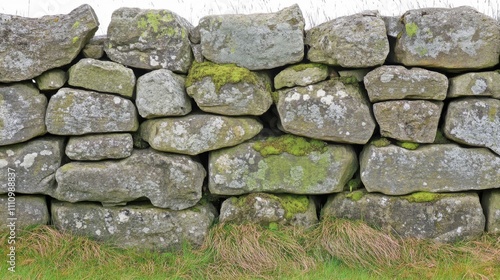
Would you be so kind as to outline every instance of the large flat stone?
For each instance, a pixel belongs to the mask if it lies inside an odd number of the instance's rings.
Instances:
[[[185,241],[195,247],[201,246],[217,214],[215,208],[210,204],[198,205],[189,209],[178,211],[156,208],[149,205],[134,205],[119,207],[103,207],[94,203],[72,203],[52,201],[51,206],[52,222],[57,229],[111,243],[118,247],[153,251],[180,250]]]
[[[65,149],[65,153],[71,160],[91,160],[114,159],[126,158],[131,155],[133,148],[133,142],[132,135],[128,133],[112,133],[110,134],[101,134],[78,136],[70,137]]]
[[[484,211],[486,218],[486,231],[490,233],[500,233],[500,190],[488,190],[483,193],[482,199],[482,203]]]
[[[0,34],[2,34],[2,40],[0,45],[0,81],[4,83],[32,79],[48,70],[69,64],[76,56],[97,30],[99,24],[96,16],[91,6],[85,4],[78,7],[66,15],[52,15],[39,18],[28,18],[11,15],[0,14]]]
[[[134,150],[130,157],[118,161],[114,160],[95,162],[72,162],[64,165],[56,171],[57,186],[51,196],[60,200],[72,202],[85,201],[99,201],[106,205],[122,204],[142,198],[148,198],[154,206],[176,210],[184,209],[195,205],[201,198],[203,181],[206,175],[206,171],[198,161],[188,156],[163,153],[149,149],[143,150]]]
[[[46,225],[50,220],[49,212],[45,196],[21,195],[10,196],[6,195],[0,195],[0,205],[3,205],[0,209],[0,225],[3,230],[7,229],[11,222],[15,223],[16,230],[18,230],[33,226],[42,225]]]
[[[373,145],[366,145],[360,156],[360,163],[361,179],[368,192],[379,192],[389,195],[403,195],[418,191],[439,192],[454,192],[500,188],[499,182],[500,178],[500,158],[486,148],[464,148],[455,144],[424,145],[415,150],[408,150],[397,146],[391,145],[384,147],[377,147]]]
[[[467,73],[453,77],[449,79],[449,85],[448,98],[452,98],[464,96],[490,96],[494,98],[500,99],[500,73],[495,71],[489,71],[485,72],[481,72]]]
[[[288,67],[283,70],[276,75],[274,79],[274,85],[275,89],[280,89],[284,87],[305,86],[323,81],[327,78],[329,74],[329,70],[327,66],[322,64],[312,63],[306,64],[299,64]]]

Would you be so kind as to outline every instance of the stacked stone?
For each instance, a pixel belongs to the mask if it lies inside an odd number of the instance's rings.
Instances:
[[[449,241],[476,237],[484,231],[500,232],[500,193],[498,189],[500,161],[500,75],[494,71],[457,74],[452,73],[489,68],[497,64],[500,51],[500,30],[495,21],[468,8],[415,10],[405,13],[399,26],[371,11],[332,20],[304,32],[304,19],[297,5],[270,14],[206,16],[196,28],[176,14],[166,10],[117,9],[113,14],[106,38],[93,36],[99,24],[91,7],[85,4],[69,14],[32,19],[2,15],[1,32],[11,37],[0,43],[0,131],[0,167],[16,170],[17,218],[26,226],[52,222],[56,228],[129,247],[164,250],[178,247],[185,241],[200,246],[218,212],[207,197],[219,197],[222,201],[219,218],[221,222],[308,226],[318,223],[319,196],[329,196],[319,216],[362,219],[372,225],[403,236]],[[1,173],[2,200],[8,201],[8,173]],[[4,223],[9,214],[5,205],[0,211]],[[384,65],[389,60],[405,66]],[[483,194],[483,206],[477,193]]]

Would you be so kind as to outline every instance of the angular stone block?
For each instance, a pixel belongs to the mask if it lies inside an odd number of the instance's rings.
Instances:
[[[275,76],[274,81],[274,85],[275,89],[280,89],[284,87],[305,86],[323,81],[328,77],[329,73],[328,67],[325,65],[314,63],[310,63],[308,64],[300,64],[292,66],[286,68]]]
[[[42,91],[58,90],[59,89],[64,86],[68,79],[68,75],[67,74],[64,70],[60,69],[52,69],[43,73],[39,76],[35,78],[38,88]]]
[[[451,98],[465,96],[490,96],[494,98],[500,99],[500,73],[493,71],[483,72],[467,73],[453,77],[449,79],[449,84],[448,98]]]
[[[50,220],[49,212],[45,196],[23,195],[7,196],[9,195],[0,195],[0,205],[2,206],[0,209],[0,225],[3,231],[14,223],[16,230],[18,230],[33,226],[42,225],[46,225]]]
[[[90,135],[69,137],[70,138],[66,146],[65,153],[71,160],[80,160],[84,161],[89,160],[116,159],[125,158],[131,155],[133,148],[133,142],[132,135],[127,133],[116,133],[112,134]]]

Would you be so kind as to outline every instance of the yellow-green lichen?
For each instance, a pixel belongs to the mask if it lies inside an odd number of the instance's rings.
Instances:
[[[206,61],[202,63],[193,62],[192,66],[190,70],[185,83],[186,87],[190,87],[194,83],[201,80],[206,77],[211,77],[214,84],[217,92],[221,89],[221,87],[227,84],[234,84],[244,82],[251,84],[258,84],[258,79],[256,75],[249,70],[245,68],[239,67],[234,64],[218,64]]]
[[[406,23],[405,25],[405,29],[407,34],[410,38],[416,35],[416,34],[418,30],[418,26],[414,23]]]
[[[416,150],[420,145],[421,144],[410,142],[402,142],[398,141],[396,144],[401,147],[408,150]]]
[[[488,112],[488,117],[490,122],[494,122],[496,118],[497,112],[497,107],[490,106]]]
[[[417,46],[416,49],[417,53],[422,56],[427,55],[428,51],[428,49],[424,47],[420,46]]]
[[[418,203],[433,202],[441,199],[447,197],[451,196],[451,194],[436,193],[424,192],[418,192],[403,196],[400,197],[412,203]]]
[[[75,29],[79,27],[80,26],[80,22],[78,21],[77,21],[72,25],[72,29]]]
[[[271,92],[271,97],[273,101],[274,104],[278,104],[279,100],[279,92],[275,91],[271,91],[270,94]]]
[[[297,72],[298,72],[311,68],[319,68],[323,70],[327,70],[328,66],[323,64],[315,63],[306,63],[304,64],[299,64],[291,66],[289,68]]]
[[[391,143],[391,141],[389,139],[385,138],[381,138],[370,141],[370,144],[380,148],[381,147],[385,147],[390,145]]]
[[[348,198],[354,201],[358,201],[363,197],[365,193],[363,191],[359,190],[353,192],[351,192],[347,194],[346,193],[346,198]]]
[[[277,137],[269,137],[268,139],[256,142],[253,146],[253,149],[260,153],[262,156],[266,157],[272,155],[277,155],[281,154],[285,152],[292,155],[299,156],[303,156],[308,154],[314,151],[322,153],[326,151],[327,144],[322,141],[314,139],[309,139],[289,134]]]
[[[160,11],[159,13],[151,12],[146,13],[145,15],[141,17],[137,23],[137,27],[144,30],[145,29],[151,28],[155,33],[159,31],[159,29],[161,22],[166,22],[164,23],[170,22],[174,20],[173,15],[167,12],[162,12]]]
[[[245,212],[253,209],[254,202],[256,197],[260,197],[266,199],[272,200],[278,202],[284,211],[285,209],[284,218],[288,220],[292,219],[295,215],[300,213],[304,213],[308,210],[309,206],[309,201],[308,197],[303,195],[285,194],[279,194],[257,193],[253,193],[239,198],[235,197],[230,198],[232,204],[241,209]]]
[[[77,41],[78,43],[79,37],[77,36],[72,38],[72,42],[74,45]]]

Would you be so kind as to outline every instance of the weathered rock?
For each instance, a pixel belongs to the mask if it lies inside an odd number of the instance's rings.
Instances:
[[[310,63],[308,64],[300,64],[288,67],[276,75],[274,79],[274,85],[275,89],[280,89],[284,87],[305,86],[319,82],[323,81],[328,77],[329,73],[328,67],[325,65],[314,63]]]
[[[217,214],[215,208],[210,204],[200,205],[189,209],[178,211],[156,208],[149,205],[133,205],[121,207],[103,207],[94,203],[72,203],[53,201],[51,205],[52,222],[57,229],[103,241],[110,242],[116,246],[124,248],[132,248],[142,250],[149,250],[162,251],[182,248],[183,243],[187,242],[195,247],[201,246]]]
[[[493,71],[484,72],[468,73],[457,76],[449,79],[449,85],[448,98],[451,98],[463,96],[491,96],[495,98],[500,99],[500,73]]]
[[[438,194],[421,192],[405,196],[390,196],[373,193],[365,193],[361,190],[353,193],[346,192],[330,196],[322,211],[322,217],[331,216],[339,218],[362,220],[368,224],[389,233],[404,237],[432,239],[439,242],[454,242],[462,240],[469,240],[479,237],[484,232],[485,220],[477,193]]]
[[[385,23],[379,16],[356,14],[354,15],[337,18],[314,27],[307,31],[306,36],[305,44],[309,46],[307,57],[310,61],[349,68],[362,68],[375,66],[383,64],[389,52],[389,44],[386,33]]]
[[[90,133],[123,132],[134,131],[138,129],[138,122],[136,110],[134,105],[130,100],[110,94],[106,94],[89,91],[66,88],[62,88],[49,100],[45,122],[49,133],[59,135],[80,135]]]
[[[202,53],[202,49],[201,44],[193,44],[191,45],[194,58],[195,61],[199,63],[203,63],[205,60],[205,59]]]
[[[104,44],[105,44],[107,40],[107,36],[105,35],[99,35],[101,36],[96,36],[91,39],[84,47],[82,51],[82,54],[87,58],[100,59],[104,54]]]
[[[107,30],[108,42],[104,49],[110,59],[125,65],[137,68],[146,69],[166,69],[177,72],[186,73],[191,65],[193,59],[188,34],[193,27],[187,20],[168,10],[159,10],[131,8],[121,8],[113,12],[110,23]]]
[[[271,92],[271,82],[269,76],[263,73],[256,73],[244,68],[229,64],[223,64],[219,65],[208,61],[200,64],[198,63],[193,64],[186,81],[187,92],[189,96],[193,97],[200,109],[206,112],[227,115],[262,115],[269,109],[272,104]]]
[[[451,101],[448,106],[447,113],[445,119],[444,132],[446,137],[459,143],[475,146],[486,147],[500,155],[500,100],[489,98],[469,98],[467,99]]]
[[[0,208],[0,225],[3,230],[8,229],[11,222],[15,223],[15,227],[17,230],[32,226],[41,225],[46,225],[50,220],[49,213],[45,196],[17,195],[13,196],[4,195],[0,195],[0,203],[3,207]]]
[[[64,70],[60,69],[54,69],[46,71],[39,76],[35,78],[36,83],[38,87],[41,91],[44,91],[57,90],[64,86],[67,80],[68,80],[68,76],[66,72]]]
[[[176,116],[188,114],[192,109],[190,98],[186,93],[185,86],[185,77],[180,75],[175,74],[169,70],[165,69],[159,69],[148,73],[140,77],[137,81],[137,91],[136,104],[139,114],[144,118],[152,118],[166,116]]]
[[[397,38],[395,49],[395,57],[396,61],[408,66],[420,66],[453,70],[468,70],[486,68],[499,64],[500,44],[500,30],[497,21],[469,7],[463,6],[449,9],[441,8],[427,8],[407,11],[401,18],[404,25],[402,35]]]
[[[354,81],[361,83],[364,81],[364,78],[371,69],[353,69],[347,70],[343,69],[345,70],[339,70],[338,72],[338,76],[343,78],[346,79],[351,79],[351,82],[355,82]]]
[[[49,194],[55,183],[55,172],[60,167],[63,155],[64,143],[64,139],[53,137],[45,137],[35,139],[25,143],[0,147],[0,168],[6,172],[0,172],[0,193],[8,193],[8,167],[15,170],[10,173],[15,173],[15,192],[27,194]]]
[[[407,69],[402,66],[381,66],[370,72],[364,77],[364,83],[371,102],[375,102],[387,100],[400,99],[419,99],[442,100],[446,98],[448,86],[448,80],[446,76],[437,72],[427,70],[420,68]]]
[[[316,224],[318,220],[316,212],[316,207],[314,201],[306,196],[291,195],[289,194],[276,195],[263,193],[257,193],[239,197],[232,197],[227,199],[222,203],[220,212],[219,221],[222,223],[234,223],[239,224],[250,223],[254,223],[266,226],[273,224],[308,227]]]
[[[352,177],[358,168],[357,157],[353,147],[345,145],[333,145],[317,140],[313,140],[291,135],[269,138],[263,141],[249,141],[234,147],[211,152],[209,158],[209,189],[212,194],[229,195],[238,195],[246,193],[260,192],[307,194],[324,194],[342,191],[344,186]]]
[[[160,151],[178,153],[192,155],[196,155],[208,151],[236,145],[245,141],[256,135],[262,130],[263,126],[258,120],[250,117],[229,117],[206,114],[195,113],[184,117],[149,120],[142,123],[140,129],[142,138],[153,148]]]
[[[0,146],[23,142],[46,133],[45,118],[47,102],[47,98],[36,89],[33,85],[26,83],[22,84],[18,84],[4,85],[0,85]]]
[[[486,231],[492,233],[500,233],[500,190],[488,190],[483,193],[482,200],[483,207],[486,218]]]
[[[56,173],[57,187],[51,195],[56,199],[70,202],[87,201],[99,201],[106,205],[122,204],[142,198],[148,198],[154,206],[176,210],[180,210],[193,206],[201,199],[203,182],[206,172],[201,164],[189,156],[168,154],[148,149],[143,150],[134,150],[131,156],[122,160],[113,160],[97,162],[71,162],[58,169]]]
[[[201,37],[202,52],[205,58],[216,63],[234,63],[241,67],[253,70],[271,69],[277,67],[302,61],[304,54],[304,19],[298,5],[295,4],[276,13],[244,15],[210,15],[201,19],[198,26]]]
[[[375,128],[375,122],[371,114],[371,106],[365,97],[357,83],[348,84],[338,80],[331,80],[304,87],[297,87],[278,91],[279,97],[277,107],[283,128],[287,132],[294,134],[324,140],[346,143],[365,144],[371,137]]]
[[[380,127],[380,136],[393,138],[402,141],[406,141],[420,143],[433,143],[435,138],[443,105],[443,102],[436,101],[414,100],[398,100],[392,101],[379,102],[373,105],[373,110],[376,120]]]
[[[131,98],[133,94],[136,80],[135,76],[132,70],[118,63],[107,61],[102,61],[90,58],[86,58],[80,60],[70,68],[68,72],[69,76],[68,84],[72,86],[85,88],[86,89],[109,93],[115,93],[125,97]]]
[[[116,133],[112,134],[76,136],[70,138],[66,146],[65,152],[68,157],[73,160],[91,160],[114,159],[126,158],[131,155],[133,148],[133,140],[131,134],[127,133]]]
[[[388,37],[389,36],[395,38],[403,31],[404,26],[401,21],[401,18],[398,16],[381,16],[384,21],[386,28]]]
[[[455,192],[499,188],[500,172],[500,158],[486,148],[463,148],[455,144],[424,145],[415,150],[408,150],[397,146],[391,145],[384,147],[377,147],[373,145],[366,145],[360,156],[360,164],[361,178],[364,185],[369,192],[379,192],[389,195],[403,195],[418,191],[439,192]]]
[[[2,34],[2,39],[0,46],[0,82],[10,82],[31,79],[38,76],[48,70],[68,64],[75,58],[83,47],[96,31],[99,24],[96,16],[92,8],[85,4],[75,9],[66,15],[45,16],[41,18],[27,18],[10,15],[0,14],[0,34]]]

